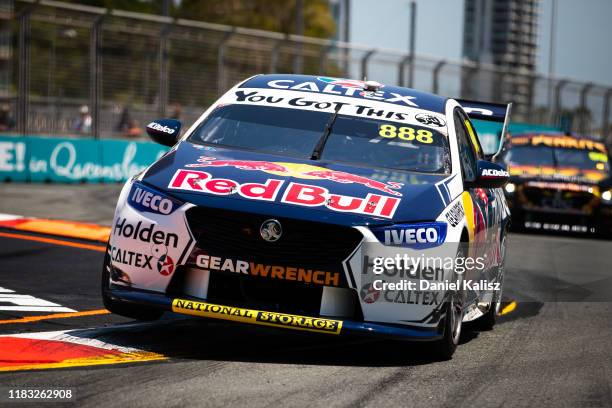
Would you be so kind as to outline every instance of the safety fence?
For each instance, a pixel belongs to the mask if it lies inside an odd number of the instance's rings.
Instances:
[[[9,80],[0,96],[9,106],[15,120],[12,130],[21,134],[38,133],[92,137],[141,136],[146,123],[156,117],[175,117],[190,123],[224,91],[241,79],[260,73],[288,72],[373,79],[383,83],[403,85],[448,96],[499,102],[515,102],[513,120],[558,126],[610,141],[612,137],[611,87],[537,75],[530,72],[465,61],[451,61],[423,55],[414,56],[400,51],[209,23],[43,0],[14,0],[13,6],[0,9],[0,28],[11,37],[8,50],[0,54],[12,62],[0,66]]]

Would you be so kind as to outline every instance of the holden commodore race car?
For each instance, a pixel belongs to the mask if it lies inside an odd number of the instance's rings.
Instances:
[[[156,319],[165,311],[243,323],[337,335],[350,332],[432,342],[441,355],[450,358],[458,343],[463,321],[476,321],[490,328],[500,305],[509,211],[502,190],[509,176],[503,167],[486,160],[469,117],[507,122],[509,107],[489,104],[464,103],[410,89],[347,79],[294,75],[259,75],[239,83],[222,96],[180,137],[180,122],[168,119],[151,122],[146,129],[155,141],[171,147],[169,152],[125,184],[118,200],[102,274],[102,294],[105,306],[114,313],[144,320]],[[445,264],[424,265],[424,258],[435,251],[445,252]],[[468,265],[470,256],[478,260],[480,268]],[[469,279],[478,285],[464,285]]]
[[[612,229],[612,194],[609,183],[610,170],[608,153],[604,144],[587,138],[558,132],[530,133],[513,135],[509,140],[501,159],[506,165],[510,175],[510,182],[504,187],[514,219],[513,225],[523,228],[564,231],[568,232],[609,234]]]

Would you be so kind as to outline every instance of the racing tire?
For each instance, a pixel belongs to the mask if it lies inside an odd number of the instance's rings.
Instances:
[[[497,306],[497,302],[492,302],[488,310],[485,314],[474,321],[472,327],[474,329],[477,331],[489,331],[493,329],[496,323],[496,317],[499,310],[499,306]]]
[[[107,245],[107,250],[104,262],[101,279],[101,293],[104,306],[111,313],[138,320],[145,321],[152,321],[157,320],[162,316],[163,311],[157,309],[149,308],[120,301],[112,298],[109,291],[110,279],[110,259]]]
[[[445,309],[445,316],[442,323],[443,337],[432,344],[435,355],[443,360],[450,360],[455,352],[460,340],[463,316],[463,303],[461,299],[462,292],[457,292],[452,295],[450,301],[446,302]]]
[[[474,321],[473,328],[479,331],[489,331],[493,329],[496,323],[497,317],[499,314],[502,302],[503,287],[504,281],[504,273],[506,250],[506,236],[505,233],[501,243],[502,261],[501,271],[498,278],[500,283],[500,290],[496,294],[488,310],[485,314]]]
[[[436,356],[443,360],[450,360],[455,352],[460,340],[464,310],[465,292],[462,290],[458,290],[451,293],[444,305],[444,317],[439,329],[443,334],[442,338],[433,342],[433,351]],[[468,251],[466,247],[468,242],[468,238],[467,233],[462,234],[459,249],[457,253],[457,257],[465,257]],[[455,275],[458,284],[461,285],[463,277],[459,275]]]

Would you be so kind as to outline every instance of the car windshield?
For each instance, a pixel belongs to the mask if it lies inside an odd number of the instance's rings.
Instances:
[[[555,148],[555,159],[558,167],[572,167],[587,170],[593,170],[608,171],[608,157],[605,153],[594,151],[580,149],[562,148]]]
[[[325,160],[377,167],[432,173],[450,173],[450,155],[446,136],[433,129],[381,120],[342,115],[337,115],[328,138],[319,158]],[[235,104],[218,107],[191,135],[188,140],[193,143],[215,145],[304,158],[310,158],[333,116],[333,113],[282,108]]]
[[[542,166],[554,166],[554,160],[553,149],[549,147],[519,146],[514,146],[507,152],[506,161],[509,165],[519,165]]]
[[[584,170],[589,170],[608,171],[609,167],[608,158],[607,154],[600,152],[583,149],[563,148],[556,147],[532,146],[514,146],[507,152],[506,161],[510,165],[522,165],[578,168]]]

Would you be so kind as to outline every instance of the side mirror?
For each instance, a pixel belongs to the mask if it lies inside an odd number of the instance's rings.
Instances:
[[[181,125],[180,121],[173,119],[161,119],[150,122],[145,129],[152,140],[160,144],[171,147],[175,145],[180,134]]]
[[[489,188],[500,188],[505,186],[509,180],[509,174],[507,170],[498,164],[483,160],[479,160],[477,164],[477,176],[476,181],[472,183],[474,187]]]

